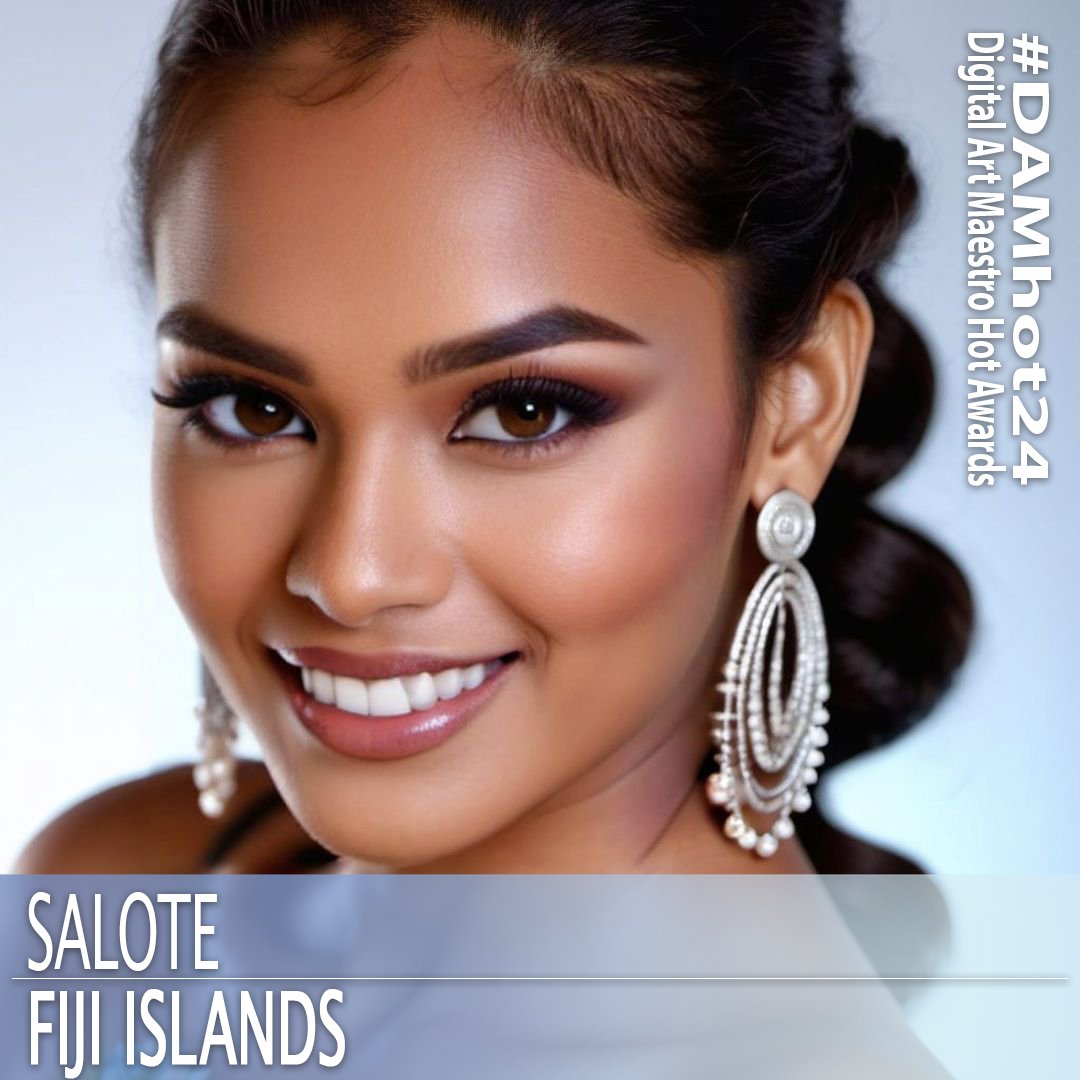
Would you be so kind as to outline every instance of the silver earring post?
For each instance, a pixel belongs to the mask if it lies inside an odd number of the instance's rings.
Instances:
[[[812,803],[808,788],[818,779],[817,768],[825,761],[821,748],[828,742],[826,701],[829,695],[827,643],[819,596],[811,578],[799,559],[809,547],[816,526],[813,508],[800,494],[786,489],[771,495],[759,513],[756,532],[759,550],[769,562],[752,589],[740,617],[717,690],[722,698],[721,708],[711,714],[718,771],[708,777],[706,791],[710,802],[727,810],[723,833],[742,848],[765,858],[774,854],[780,841],[794,835],[791,813],[807,811]],[[759,834],[742,816],[746,805],[758,811],[778,814],[769,829]],[[784,664],[789,608],[796,638],[793,669],[785,679]]]

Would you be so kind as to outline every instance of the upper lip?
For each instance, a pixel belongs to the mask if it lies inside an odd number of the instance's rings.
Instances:
[[[360,655],[323,647],[275,647],[274,651],[289,664],[316,669],[338,675],[370,680],[413,675],[425,672],[434,673],[451,668],[463,668],[509,655],[503,652],[468,658],[442,656],[435,654],[412,652],[385,652]]]

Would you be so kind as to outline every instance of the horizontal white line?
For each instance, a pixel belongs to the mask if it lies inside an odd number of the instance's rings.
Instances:
[[[604,976],[329,976],[161,976],[34,976],[12,977],[11,981],[62,982],[171,982],[186,981],[209,982],[283,982],[306,981],[325,983],[383,981],[458,981],[462,982],[477,981],[551,981],[622,982],[662,981],[666,982],[701,981],[849,981],[1022,982],[1068,982],[1070,977],[1062,975],[1040,976],[1004,976],[982,975],[937,976]]]

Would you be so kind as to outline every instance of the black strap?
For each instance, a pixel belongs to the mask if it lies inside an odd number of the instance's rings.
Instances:
[[[272,787],[256,798],[227,823],[205,852],[202,859],[203,868],[209,870],[216,869],[230,851],[265,819],[273,814],[285,811],[284,803],[276,789]],[[313,841],[298,849],[278,870],[282,872],[299,872],[325,865],[335,860],[336,856]]]

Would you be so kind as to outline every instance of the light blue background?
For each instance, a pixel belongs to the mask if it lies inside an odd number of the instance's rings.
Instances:
[[[852,38],[861,59],[867,113],[890,124],[911,143],[927,192],[920,224],[910,232],[891,278],[896,295],[930,336],[939,370],[939,403],[931,432],[915,462],[884,494],[882,504],[934,535],[961,559],[976,587],[980,622],[971,660],[950,698],[910,736],[843,769],[827,787],[826,802],[841,823],[914,855],[940,873],[1077,871],[1080,860],[1073,824],[1078,818],[1075,633],[1078,592],[1073,551],[1078,530],[1077,378],[1070,316],[1077,274],[1077,76],[1069,67],[1080,26],[1077,6],[1064,0],[998,0],[975,7],[946,0],[857,0]],[[0,863],[6,864],[32,831],[62,805],[122,777],[192,756],[196,661],[192,641],[160,578],[150,527],[148,463],[151,317],[137,296],[119,223],[125,155],[148,64],[169,5],[165,0],[115,0],[102,4],[39,0],[5,5],[2,86],[2,356],[9,406],[0,434],[4,613],[0,625],[4,794],[0,822]],[[964,60],[967,31],[1035,32],[1051,43],[1053,117],[1042,142],[1053,154],[1051,220],[1053,279],[1037,309],[1052,422],[1040,445],[1052,463],[1048,483],[974,490],[965,482],[965,91],[954,70]]]

